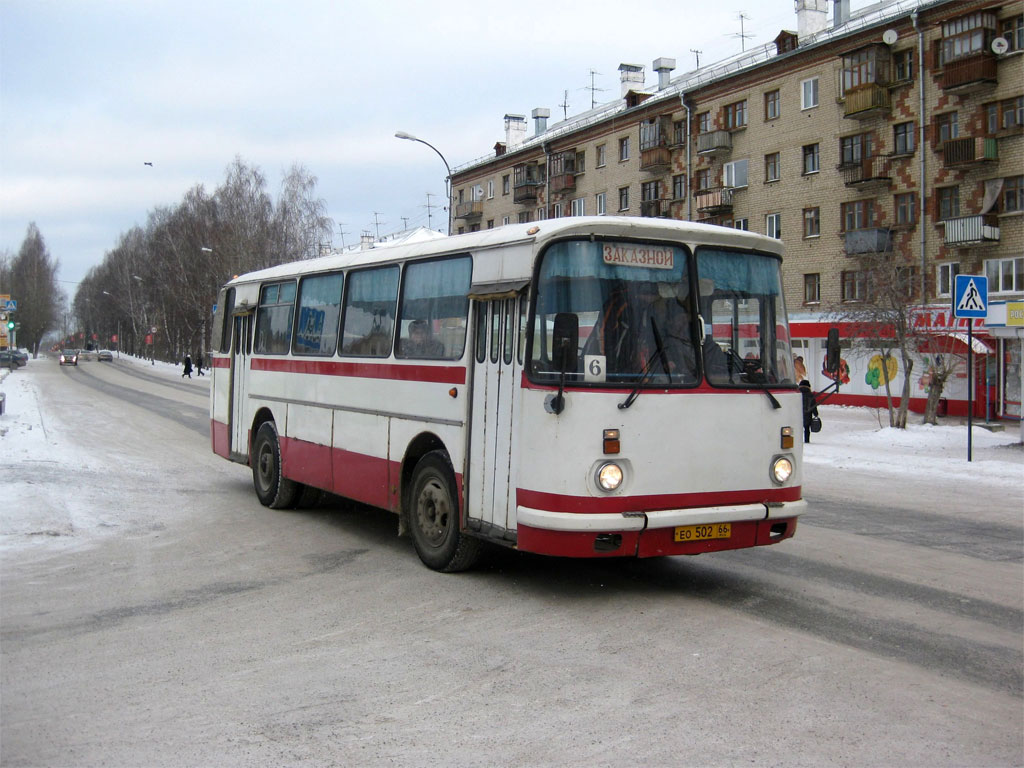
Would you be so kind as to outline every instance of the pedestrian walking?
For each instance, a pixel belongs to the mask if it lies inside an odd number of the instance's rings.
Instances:
[[[205,374],[203,368],[203,357],[202,353],[198,353],[195,360],[195,369],[198,376],[204,376]]]
[[[191,356],[187,354],[184,360],[184,367],[182,375],[183,378],[187,376],[190,380],[193,367]]]

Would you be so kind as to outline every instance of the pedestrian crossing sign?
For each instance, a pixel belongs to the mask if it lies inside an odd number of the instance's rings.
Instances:
[[[961,274],[955,276],[955,287],[952,306],[954,317],[959,318],[986,318],[988,310],[988,285],[986,276]]]

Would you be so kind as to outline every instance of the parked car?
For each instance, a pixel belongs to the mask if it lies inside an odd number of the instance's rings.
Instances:
[[[111,350],[102,349],[97,352],[97,360],[101,362],[103,361],[112,362],[113,360],[113,355]]]
[[[9,350],[0,351],[0,368],[17,368],[22,366],[23,364],[17,355],[15,351]]]
[[[77,366],[79,357],[78,350],[72,349],[66,349],[61,351],[59,358],[59,365],[73,365]]]
[[[27,365],[29,357],[28,353],[26,351],[19,349],[12,350],[12,352],[16,358],[22,366]]]

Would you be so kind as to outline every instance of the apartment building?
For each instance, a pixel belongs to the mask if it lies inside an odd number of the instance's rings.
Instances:
[[[922,304],[914,323],[948,339],[960,340],[966,322],[952,318],[951,293],[956,274],[988,275],[990,300],[1016,307],[1024,291],[1024,3],[987,0],[887,1],[851,14],[847,0],[796,0],[795,31],[782,30],[771,44],[673,78],[674,59],[655,59],[656,84],[646,88],[644,66],[621,64],[621,98],[549,127],[549,109],[534,109],[531,137],[525,115],[505,115],[505,140],[495,145],[493,154],[455,169],[452,176],[453,231],[460,232],[562,216],[613,215],[670,217],[758,231],[786,241],[785,292],[796,344],[811,374],[821,370],[823,339],[838,313],[868,299],[863,261],[885,253],[897,262],[909,296]],[[978,376],[990,386],[978,395],[980,414],[1021,417],[1021,339],[977,329]],[[876,356],[850,349],[850,377],[838,402],[876,404],[882,396],[868,370]],[[911,408],[923,411],[929,361],[925,354],[916,366]],[[966,376],[946,384],[950,412],[966,412]]]

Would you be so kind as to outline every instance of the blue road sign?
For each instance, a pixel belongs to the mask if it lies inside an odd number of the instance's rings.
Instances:
[[[986,276],[961,274],[955,276],[955,287],[952,306],[954,317],[959,318],[986,318],[988,307],[988,285]]]

